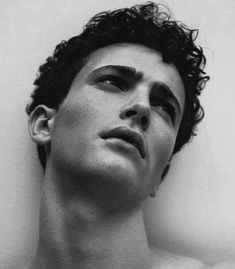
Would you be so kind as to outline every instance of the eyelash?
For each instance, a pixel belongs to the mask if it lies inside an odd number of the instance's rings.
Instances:
[[[126,91],[126,85],[125,85],[126,83],[119,78],[115,76],[111,75],[108,75],[104,76],[98,79],[97,82],[100,83],[107,84],[109,87],[109,85],[114,86],[118,88],[122,91]],[[112,83],[107,83],[107,81],[111,82]]]
[[[171,120],[174,123],[175,122],[176,112],[174,107],[169,103],[163,99],[159,98],[151,105],[158,107],[162,107],[165,112],[170,116]]]
[[[113,75],[106,75],[102,77],[100,77],[97,81],[97,83],[100,83],[107,84],[107,86],[111,86],[109,85],[116,87],[125,93],[127,86],[128,88],[127,83],[120,78]],[[154,107],[162,107],[164,112],[166,112],[170,117],[173,124],[175,122],[176,114],[175,108],[169,103],[165,100],[157,96],[156,101],[150,103]],[[107,83],[107,81],[111,82],[112,83]]]

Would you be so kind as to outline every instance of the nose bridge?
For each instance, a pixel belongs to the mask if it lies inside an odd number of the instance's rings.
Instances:
[[[136,88],[133,94],[133,99],[132,97],[130,101],[134,107],[135,106],[136,106],[140,108],[149,108],[150,104],[149,103],[149,94],[147,86],[144,86],[143,84],[139,84],[141,85],[136,86]]]
[[[150,111],[151,111],[149,99],[149,94],[148,89],[142,85],[137,86],[130,95],[128,99],[129,99],[127,103],[125,105],[123,110],[120,115],[122,119],[124,119],[131,118],[133,123],[135,124],[136,123],[140,125],[143,130],[144,130],[149,126],[150,118]]]

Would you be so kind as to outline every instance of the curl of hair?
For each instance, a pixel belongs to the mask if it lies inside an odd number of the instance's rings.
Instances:
[[[160,6],[152,2],[147,2],[146,4],[133,6],[134,7],[99,13],[92,18],[87,24],[81,34],[73,37],[67,41],[63,41],[55,47],[53,56],[47,58],[45,63],[40,66],[38,76],[34,82],[35,88],[31,96],[33,101],[26,107],[26,111],[29,115],[37,105],[43,104],[51,108],[57,109],[66,96],[70,88],[72,82],[76,75],[85,63],[87,58],[91,52],[99,48],[113,44],[126,42],[144,45],[161,53],[163,61],[167,63],[173,63],[179,71],[185,87],[185,106],[173,153],[178,152],[184,144],[188,142],[192,136],[196,135],[196,125],[201,121],[204,116],[204,111],[200,103],[198,98],[205,85],[209,78],[204,71],[206,60],[201,47],[195,45],[195,41],[198,34],[198,30],[192,30],[180,22],[173,20],[170,15],[168,9],[161,11]],[[44,168],[46,164],[46,154],[43,146],[38,146],[38,152],[41,163]]]

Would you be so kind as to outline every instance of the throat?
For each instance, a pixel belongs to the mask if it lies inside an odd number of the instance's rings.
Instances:
[[[36,261],[38,267],[33,267],[36,269],[51,269],[55,268],[59,269],[72,268],[93,269],[98,268],[109,269],[107,268],[119,269],[123,268],[136,269],[150,269],[150,252],[148,248],[143,220],[142,209],[131,214],[110,216],[104,214],[98,207],[91,204],[82,199],[78,202],[72,200],[68,202],[64,203],[56,196],[50,195],[50,199],[45,197],[41,211],[40,232],[40,238],[38,251]]]

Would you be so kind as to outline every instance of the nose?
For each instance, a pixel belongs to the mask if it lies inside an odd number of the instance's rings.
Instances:
[[[123,119],[131,119],[133,123],[134,124],[138,124],[141,128],[145,132],[148,128],[150,124],[150,109],[149,105],[143,102],[136,102],[134,103],[123,108],[123,109],[120,114],[120,118]]]

